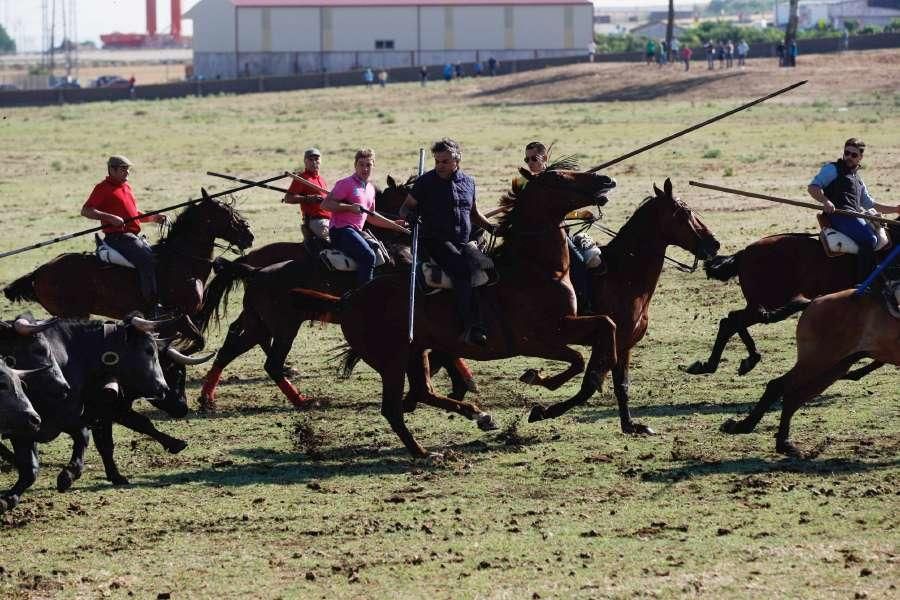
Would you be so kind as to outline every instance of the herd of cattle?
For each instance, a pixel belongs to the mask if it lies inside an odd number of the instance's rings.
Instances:
[[[27,312],[11,321],[0,321],[0,435],[11,440],[12,450],[0,443],[0,458],[15,465],[18,477],[13,487],[0,495],[0,513],[16,506],[23,492],[35,482],[39,468],[37,446],[66,432],[73,440],[72,457],[56,478],[58,491],[66,491],[82,473],[86,448],[92,431],[108,479],[116,485],[128,482],[118,470],[113,458],[112,423],[117,423],[153,438],[172,454],[186,448],[185,442],[158,431],[149,419],[130,408],[136,398],[146,398],[156,407],[174,417],[183,417],[188,411],[185,393],[185,366],[204,359],[186,356],[169,346],[164,337],[172,321],[150,321],[134,315],[121,322],[61,319],[36,321]]]

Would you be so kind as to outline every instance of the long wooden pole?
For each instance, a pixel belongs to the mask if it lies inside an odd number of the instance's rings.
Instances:
[[[259,184],[255,181],[210,171],[207,171],[207,175],[221,178],[236,182],[248,184],[257,184],[257,186],[261,188],[284,193],[289,193],[289,189],[263,184]]]
[[[628,153],[603,163],[586,171],[593,173],[622,161],[660,145],[736,113],[747,109],[774,97],[794,89],[807,83],[807,80],[803,80],[748,103],[699,123],[656,141],[641,147]]]
[[[206,195],[200,198],[193,199],[174,205],[153,211],[143,213],[139,216],[123,220],[126,223],[146,217],[176,209],[196,203],[206,199],[212,199],[243,190],[254,187],[258,187],[264,184],[284,178],[286,176],[282,174],[256,182],[251,182],[245,185],[230,189],[210,195]],[[95,227],[68,234],[21,248],[1,253],[0,254],[0,259],[74,238],[101,231],[105,225]]]
[[[822,211],[823,205],[799,201],[751,192],[709,184],[693,181],[689,181],[689,185],[712,190],[779,203]],[[860,218],[890,226],[900,227],[900,221],[892,220],[864,213],[839,209],[836,209],[832,214],[847,216],[856,218]]]
[[[411,224],[411,265],[408,295],[409,299],[408,306],[408,343],[412,343],[414,336],[415,310],[416,281],[418,266],[418,242],[419,222],[418,215],[414,213]],[[425,156],[425,152],[424,148],[420,148],[417,169],[417,176],[421,177],[424,172]]]

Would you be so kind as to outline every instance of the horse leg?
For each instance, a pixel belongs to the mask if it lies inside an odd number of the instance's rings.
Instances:
[[[452,390],[448,397],[461,401],[467,392],[478,393],[478,388],[470,369],[463,359],[453,357],[442,351],[432,351],[430,359],[434,366],[431,370],[432,375],[443,367],[451,380]]]
[[[617,401],[619,412],[621,428],[624,433],[632,434],[655,435],[655,433],[649,426],[633,421],[630,413],[629,404],[629,398],[630,380],[629,375],[631,350],[629,349],[613,368],[612,373],[613,377],[614,391]]]
[[[205,346],[206,341],[199,329],[189,316],[185,314],[181,317],[185,327],[180,330],[190,341],[190,344],[185,348],[184,353],[187,354],[192,354],[201,351]]]
[[[37,443],[29,440],[13,438],[12,441],[14,460],[18,475],[17,480],[13,487],[0,495],[0,513],[13,509],[19,504],[21,496],[36,480],[39,469],[38,452]]]
[[[805,378],[806,383],[792,386],[784,393],[782,411],[778,430],[776,434],[776,451],[782,454],[797,457],[803,457],[802,452],[790,441],[790,423],[793,416],[803,403],[821,393],[846,373],[848,369],[859,357],[850,356],[824,369],[818,369],[818,373],[814,376]]]
[[[885,363],[877,361],[872,361],[871,363],[863,367],[850,371],[844,375],[841,379],[846,380],[858,381],[870,373],[882,367]]]
[[[218,352],[210,369],[204,380],[199,399],[199,405],[201,410],[213,412],[216,408],[215,393],[224,368],[239,356],[248,351],[256,344],[261,344],[262,339],[268,340],[268,336],[263,333],[264,329],[262,324],[257,317],[243,310],[236,320],[229,326],[228,333],[222,347]]]
[[[73,446],[71,458],[69,462],[59,473],[57,479],[57,491],[64,492],[68,490],[75,480],[79,479],[82,474],[84,467],[84,456],[90,440],[90,433],[87,427],[83,427],[65,432],[70,435],[73,441]]]
[[[685,371],[689,374],[702,374],[713,373],[717,370],[721,357],[728,342],[731,338],[738,330],[735,321],[736,315],[749,309],[742,309],[742,310],[729,312],[727,316],[720,320],[716,339],[709,357],[706,361],[696,361],[690,365]]]
[[[112,430],[112,420],[105,418],[98,424],[91,428],[94,437],[95,445],[101,457],[103,464],[107,480],[116,486],[125,485],[129,484],[129,480],[120,473],[114,459],[114,442]]]
[[[569,367],[562,372],[548,377],[543,376],[537,369],[530,369],[520,376],[519,381],[531,385],[539,386],[552,391],[557,389],[584,370],[585,364],[583,356],[577,351],[567,346],[562,346],[554,356],[545,356],[543,357],[569,363]]]
[[[405,367],[408,363],[405,349],[392,357],[378,369],[382,379],[382,405],[381,412],[410,453],[417,458],[424,458],[430,455],[425,450],[415,439],[405,423],[403,409],[403,392],[405,376]]]
[[[113,416],[113,421],[131,430],[149,437],[157,442],[170,454],[178,454],[188,446],[187,442],[183,440],[170,436],[158,430],[153,423],[148,417],[129,408],[118,412]]]
[[[11,465],[15,465],[15,453],[8,448],[2,443],[0,443],[0,458]]]
[[[746,434],[752,432],[768,410],[771,408],[772,404],[783,396],[788,381],[795,369],[793,369],[787,373],[768,382],[764,394],[751,411],[745,418],[739,421],[730,418],[720,426],[720,430],[725,433],[732,434]]]
[[[285,375],[285,362],[297,333],[299,329],[299,323],[291,323],[286,330],[281,330],[274,338],[264,366],[266,372],[295,408],[308,408],[311,404],[311,400],[298,392]]]
[[[580,389],[573,398],[545,407],[535,404],[529,415],[529,422],[558,417],[574,407],[585,403],[601,387],[607,372],[617,363],[615,331],[615,325],[609,317],[603,316],[564,318],[560,332],[567,343],[585,343],[584,336],[585,332],[594,342],[591,347],[591,353]],[[587,331],[572,330],[569,326],[588,325]],[[541,357],[548,357],[542,353]]]
[[[475,404],[439,395],[435,393],[430,377],[430,371],[427,354],[421,352],[422,359],[418,350],[412,350],[407,371],[410,384],[410,390],[404,401],[405,412],[410,412],[409,406],[419,402],[450,412],[454,412],[461,415],[470,420],[475,420],[479,428],[483,431],[490,431],[498,428],[490,414],[483,411]]]
[[[758,319],[754,322],[749,322],[750,318],[743,322],[737,323],[737,332],[748,351],[748,356],[739,363],[738,374],[742,376],[750,372],[761,361],[761,356],[758,352],[754,341],[747,328],[751,325],[758,323],[771,324],[778,323],[804,310],[811,302],[803,297],[790,302],[784,306],[772,311],[758,311],[752,318]]]

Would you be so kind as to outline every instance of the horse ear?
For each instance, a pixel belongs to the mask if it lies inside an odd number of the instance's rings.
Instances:
[[[663,193],[657,186],[654,182],[653,187],[653,189],[656,196],[661,196]]]
[[[201,187],[201,191],[202,197],[204,201],[209,201],[210,197],[208,193],[205,188]]]
[[[534,175],[528,170],[522,167],[519,167],[519,172],[523,177],[529,181],[531,181],[534,179]]]
[[[664,190],[667,197],[672,197],[672,192],[673,188],[671,180],[667,177],[664,183]]]
[[[389,174],[387,177],[387,181],[388,187],[392,187],[390,188],[396,187],[396,183],[392,176]]]

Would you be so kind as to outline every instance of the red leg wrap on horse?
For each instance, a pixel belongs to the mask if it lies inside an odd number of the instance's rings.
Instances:
[[[216,389],[221,377],[223,369],[220,367],[213,366],[205,378],[201,393],[201,397],[212,399],[214,399]]]
[[[478,390],[477,384],[471,371],[468,367],[466,362],[461,358],[456,358],[454,361],[470,392],[476,393]]]
[[[300,408],[305,407],[309,404],[310,400],[298,392],[291,382],[284,378],[277,382],[277,386],[285,395],[294,406]]]

